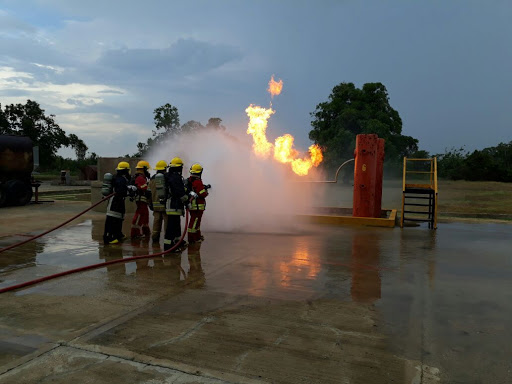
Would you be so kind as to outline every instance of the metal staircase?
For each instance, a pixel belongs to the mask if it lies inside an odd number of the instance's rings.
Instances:
[[[438,194],[437,171],[437,161],[436,157],[428,159],[417,159],[404,157],[403,172],[402,211],[400,225],[403,229],[404,221],[421,222],[427,222],[430,229],[437,229],[437,212]],[[408,183],[412,177],[415,183]],[[408,162],[410,163],[408,170]]]

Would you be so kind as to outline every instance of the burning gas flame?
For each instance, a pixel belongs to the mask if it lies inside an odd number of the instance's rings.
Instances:
[[[279,137],[275,140],[274,151],[274,159],[282,163],[288,163],[292,162],[294,158],[298,157],[298,153],[293,147],[294,137],[288,133],[283,136]]]
[[[266,157],[270,154],[273,145],[266,139],[266,131],[269,117],[276,112],[270,108],[268,109],[258,106],[253,106],[252,104],[245,110],[250,119],[248,126],[247,134],[252,134],[253,138],[253,149],[256,154],[262,157]]]
[[[277,83],[274,79],[274,74],[273,76],[272,74],[271,79],[268,84],[268,88],[267,91],[271,94],[271,98],[273,98],[275,96],[280,94],[282,90],[283,84],[283,82],[280,78],[278,82]]]
[[[247,134],[251,134],[253,138],[253,150],[255,154],[261,157],[266,158],[270,157],[272,150],[274,159],[285,164],[290,162],[292,170],[298,175],[303,176],[307,175],[312,167],[316,167],[323,161],[323,155],[320,147],[315,144],[309,147],[309,155],[301,158],[299,152],[293,148],[294,137],[290,134],[286,134],[276,139],[274,145],[267,140],[266,131],[268,124],[268,120],[275,111],[271,108],[265,108],[251,105],[245,110],[250,119],[248,125]],[[280,94],[283,84],[282,80],[276,82],[273,75],[269,83],[268,91],[272,97]]]
[[[321,163],[323,159],[323,155],[321,150],[318,145],[315,144],[309,147],[309,158],[298,159],[292,160],[292,170],[298,175],[303,176],[307,175],[309,171],[313,166],[316,167]]]

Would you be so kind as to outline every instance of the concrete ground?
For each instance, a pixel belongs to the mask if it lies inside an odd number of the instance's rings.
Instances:
[[[512,383],[512,336],[508,329],[512,321],[512,225],[442,223],[435,233],[423,227],[398,229],[296,225],[280,234],[206,233],[206,242],[175,255],[117,265],[65,277],[0,296],[0,383],[289,383]],[[161,247],[141,240],[127,241],[120,246],[102,246],[104,215],[92,212],[73,223],[38,240],[0,254],[0,288],[79,266],[159,251]],[[59,223],[88,206],[88,203],[59,201],[53,204],[1,209],[0,248]]]

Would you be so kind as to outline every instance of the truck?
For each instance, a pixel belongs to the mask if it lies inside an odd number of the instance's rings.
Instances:
[[[32,187],[33,180],[32,173],[34,165],[33,148],[33,144],[31,139],[25,136],[9,135],[0,135],[0,207],[9,205],[18,206],[27,204],[31,201],[33,192]]]

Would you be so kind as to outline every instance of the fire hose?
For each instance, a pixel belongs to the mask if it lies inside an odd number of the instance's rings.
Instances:
[[[105,262],[90,265],[69,270],[22,283],[0,289],[0,294],[3,293],[34,285],[46,281],[71,274],[78,273],[94,269],[105,267],[113,264],[130,262],[142,259],[154,258],[171,252],[181,245],[187,232],[189,217],[189,212],[187,209],[186,212],[185,227],[179,242],[169,249],[161,252],[125,258],[117,259]]]
[[[82,215],[111,197],[116,193],[112,193],[91,206],[83,211],[57,226],[50,229],[42,233],[27,239],[18,243],[13,244],[7,247],[0,249],[0,253],[4,252],[27,243],[43,236],[57,229],[58,229]]]

